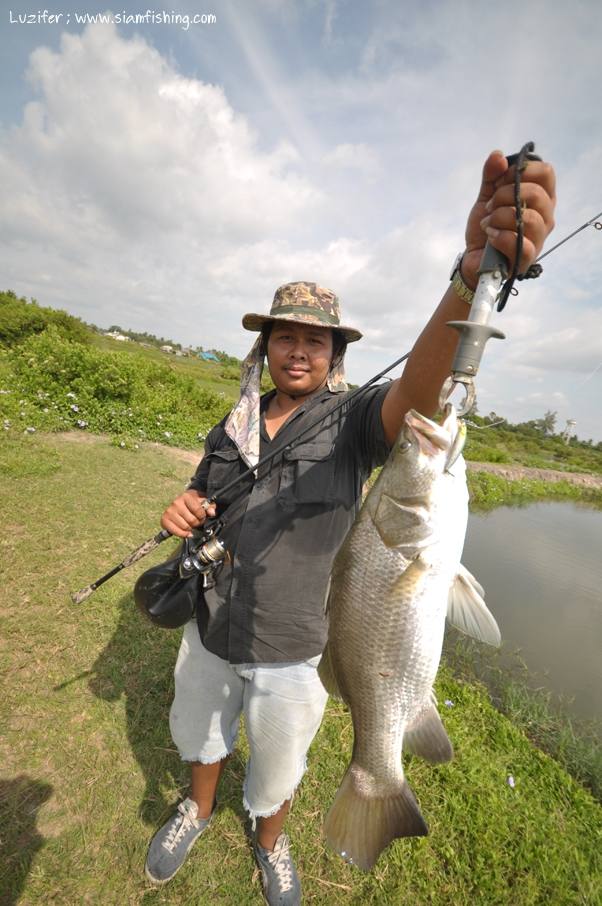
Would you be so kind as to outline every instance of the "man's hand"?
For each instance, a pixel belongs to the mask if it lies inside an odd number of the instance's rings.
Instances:
[[[500,151],[493,151],[486,160],[483,170],[482,181],[477,200],[469,215],[466,231],[466,248],[461,267],[462,276],[467,285],[474,290],[478,281],[478,268],[484,247],[487,241],[506,256],[512,270],[515,258],[516,242],[516,214],[514,204],[514,166],[509,168],[504,154]],[[520,198],[525,206],[523,213],[524,237],[522,258],[519,264],[519,273],[524,273],[538,256],[548,235],[554,227],[555,191],[555,174],[551,165],[545,162],[529,161],[521,176]]]
[[[201,526],[205,521],[207,517],[214,517],[216,513],[215,504],[205,504],[206,498],[195,490],[188,490],[176,498],[163,514],[161,518],[161,526],[169,531],[174,535],[184,538],[192,536],[192,529]]]

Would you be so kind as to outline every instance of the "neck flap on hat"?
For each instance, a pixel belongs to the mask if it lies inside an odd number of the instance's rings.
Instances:
[[[264,363],[264,356],[262,346],[262,337],[259,336],[242,364],[241,373],[240,398],[226,420],[225,427],[226,433],[235,444],[246,464],[253,469],[259,461],[260,437],[260,403],[261,391],[260,386]],[[327,388],[333,392],[343,392],[349,390],[344,377],[344,356],[332,365],[327,378]]]

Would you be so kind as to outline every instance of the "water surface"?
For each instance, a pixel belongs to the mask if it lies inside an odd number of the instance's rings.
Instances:
[[[506,647],[521,650],[521,655],[538,683],[563,697],[575,699],[570,711],[578,716],[602,718],[602,512],[570,503],[544,502],[523,507],[501,507],[489,513],[470,515],[463,562],[485,588],[487,604],[496,618]]]

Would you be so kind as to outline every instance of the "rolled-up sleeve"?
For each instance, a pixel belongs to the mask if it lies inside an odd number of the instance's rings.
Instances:
[[[362,472],[370,474],[376,466],[382,466],[388,457],[391,449],[386,440],[381,412],[384,399],[390,388],[390,383],[369,388],[354,401],[343,430],[346,434],[345,440],[350,446]]]

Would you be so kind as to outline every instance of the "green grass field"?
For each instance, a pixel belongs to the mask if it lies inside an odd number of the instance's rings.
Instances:
[[[156,630],[135,609],[130,591],[136,575],[149,561],[119,575],[78,608],[70,602],[69,593],[88,584],[157,530],[159,513],[185,483],[194,468],[166,449],[145,447],[136,452],[115,448],[106,440],[81,435],[78,441],[39,434],[3,437],[0,442],[3,504],[1,638],[2,689],[0,759],[0,902],[4,904],[213,904],[244,906],[263,902],[247,836],[240,795],[246,753],[244,737],[226,772],[216,819],[172,884],[155,891],[145,882],[143,867],[148,840],[187,788],[187,776],[170,739],[167,720],[179,633]],[[484,688],[456,680],[443,670],[437,686],[444,719],[457,752],[453,763],[435,768],[416,758],[407,760],[407,772],[431,831],[427,838],[394,842],[369,875],[348,866],[324,847],[320,825],[343,773],[351,749],[352,733],[348,713],[332,703],[310,754],[309,769],[295,800],[289,828],[307,903],[413,906],[503,906],[600,904],[602,813],[592,796],[491,706]],[[170,551],[160,548],[154,559],[164,559]]]

